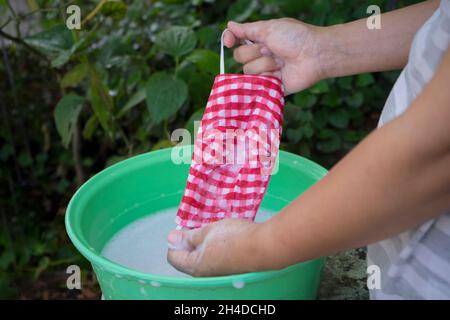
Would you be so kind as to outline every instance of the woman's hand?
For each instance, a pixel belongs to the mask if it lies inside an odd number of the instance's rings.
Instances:
[[[402,68],[406,63],[413,38],[416,32],[433,13],[439,5],[439,1],[429,0],[401,9],[388,12],[382,15],[383,27],[379,30],[371,30],[367,28],[366,18],[347,23],[324,27],[313,26],[294,19],[287,18],[239,24],[232,22],[228,22],[228,31],[224,36],[224,44],[230,48],[239,44],[241,40],[247,39],[256,43],[252,45],[242,45],[235,49],[234,54],[235,60],[244,64],[244,74],[271,74],[281,78],[285,87],[286,95],[305,89],[325,78],[337,77],[369,72],[390,70]]]
[[[269,248],[264,248],[264,243],[259,238],[261,224],[253,223],[244,220],[228,219],[213,223],[199,229],[178,231],[173,231],[168,235],[169,248],[167,259],[176,269],[194,276],[210,276],[236,274],[261,270],[264,268],[263,264],[265,253],[262,251]],[[269,234],[265,234],[264,238],[269,238]]]
[[[268,74],[277,76],[281,78],[285,87],[286,95],[305,89],[322,79],[324,75],[319,61],[320,57],[323,28],[314,26],[289,18],[279,19],[240,24],[233,22],[228,23],[228,31],[224,35],[224,44],[230,48],[246,39],[251,40],[255,44],[242,45],[234,50],[234,57],[237,62],[244,64],[243,71],[247,74]]]

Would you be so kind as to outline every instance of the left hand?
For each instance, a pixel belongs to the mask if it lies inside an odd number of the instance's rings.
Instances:
[[[227,219],[218,222],[212,223],[199,229],[189,230],[172,231],[168,237],[169,247],[167,258],[170,263],[178,270],[197,277],[236,274],[257,271],[262,268],[260,261],[262,261],[260,251],[260,246],[257,235],[260,224],[258,224],[243,220],[231,219]]]
[[[255,42],[251,44],[241,45],[234,50],[234,59],[238,62],[244,64],[243,68],[244,74],[264,74],[277,76],[282,79],[286,95],[306,89],[325,77],[321,58],[328,43],[325,36],[328,32],[328,28],[315,26],[290,18],[283,18],[247,23],[241,23],[229,22],[224,37],[224,43],[229,49],[240,42],[240,40],[246,39]]]

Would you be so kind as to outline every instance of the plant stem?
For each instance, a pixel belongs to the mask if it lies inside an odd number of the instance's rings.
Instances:
[[[9,17],[0,27],[0,29],[2,29],[8,25],[13,19]]]
[[[51,261],[49,264],[50,267],[54,267],[59,265],[71,263],[78,261],[81,261],[81,257],[77,255],[75,256],[63,259]]]
[[[9,10],[13,16],[14,19],[16,24],[15,26],[16,28],[16,35],[19,39],[21,37],[20,26],[21,20],[10,3],[9,0],[6,0],[6,3],[9,9]]]
[[[76,0],[71,0],[64,4],[54,8],[40,8],[31,11],[20,16],[23,18],[25,18],[32,15],[36,13],[42,12],[46,12],[57,11],[66,7],[74,3],[75,1]]]
[[[79,121],[77,120],[74,125],[74,128],[72,140],[72,154],[74,163],[74,167],[76,175],[77,187],[80,187],[84,183],[85,179],[85,175],[82,164],[81,149],[81,141],[80,134]],[[77,30],[72,30],[71,33],[75,44],[79,39],[79,34]],[[60,7],[62,19],[65,20],[65,12],[61,9],[64,7]],[[66,93],[64,88],[60,85],[60,90],[63,97]],[[61,84],[61,81],[59,73],[55,73],[59,84]]]
[[[101,0],[98,4],[88,15],[81,23],[82,26],[90,20],[100,11],[102,7],[108,0]]]
[[[123,139],[126,146],[128,150],[128,155],[129,157],[132,153],[133,147],[128,138],[125,132],[118,122],[117,122],[115,118],[114,121],[118,128],[119,133],[122,139]]]
[[[44,55],[40,52],[29,45],[26,42],[19,38],[6,33],[0,29],[0,36],[2,36],[7,39],[23,46],[27,49],[47,62],[47,64],[50,64],[50,60]]]

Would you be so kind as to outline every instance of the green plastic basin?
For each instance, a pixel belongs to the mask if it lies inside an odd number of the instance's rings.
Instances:
[[[106,243],[121,229],[138,219],[158,211],[178,206],[184,190],[189,168],[188,164],[174,164],[171,160],[172,148],[139,155],[116,164],[100,172],[84,184],[72,198],[67,209],[65,222],[68,235],[75,246],[90,262],[96,274],[105,299],[315,299],[324,262],[322,258],[294,265],[282,270],[217,277],[195,278],[181,278],[142,273],[120,265],[101,256],[101,252]],[[279,170],[272,177],[261,207],[270,210],[279,211],[326,174],[326,170],[313,162],[299,156],[281,151],[279,155]],[[183,147],[183,152],[191,152],[191,146]]]

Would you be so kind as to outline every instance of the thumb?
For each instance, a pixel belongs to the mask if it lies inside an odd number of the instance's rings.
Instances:
[[[264,42],[266,36],[267,26],[267,21],[260,21],[248,23],[244,23],[242,24],[231,21],[227,23],[227,28],[238,38],[243,39],[247,39],[256,42],[260,42],[260,43]]]
[[[177,250],[183,250],[192,251],[196,249],[198,245],[202,242],[208,228],[208,226],[204,226],[204,227],[196,229],[188,230],[174,230],[169,233],[168,238],[168,245],[170,249]]]
[[[175,230],[170,232],[168,236],[168,241],[169,249],[167,254],[167,258],[168,262],[172,265],[178,270],[192,275],[194,273],[196,264],[197,256],[198,252],[194,250],[199,243],[199,230]]]

